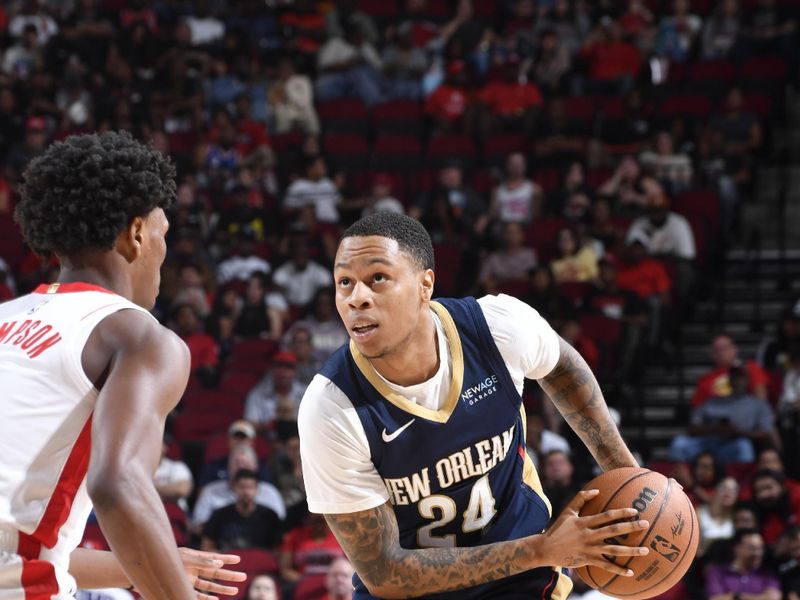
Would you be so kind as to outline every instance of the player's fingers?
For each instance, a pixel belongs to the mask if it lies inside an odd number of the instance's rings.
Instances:
[[[620,509],[609,510],[599,514],[586,517],[586,524],[591,528],[603,526],[618,521],[626,521],[638,516],[638,511],[633,508],[624,508]]]
[[[645,530],[649,527],[649,522],[646,520],[636,520],[610,524],[593,530],[597,536],[604,538],[612,537],[634,533]]]
[[[206,556],[216,562],[220,562],[223,564],[236,564],[241,561],[241,557],[237,555],[233,554],[209,553],[205,553]]]
[[[649,548],[645,547],[635,546],[607,545],[602,548],[602,554],[609,556],[634,557],[647,555],[649,552]]]
[[[571,510],[577,513],[579,513],[582,507],[589,501],[601,492],[597,489],[593,489],[589,490],[583,490],[577,493],[567,506],[567,510]]]
[[[197,600],[217,600],[219,599],[215,596],[205,594],[201,592],[197,592],[196,595]]]
[[[599,559],[588,562],[593,566],[598,567],[613,574],[625,577],[630,577],[634,574],[632,570],[628,568],[614,564],[614,563],[604,559]]]
[[[198,579],[195,583],[195,589],[200,591],[207,592],[211,594],[218,594],[230,596],[237,595],[239,591],[236,587],[219,584],[213,581],[202,579]]]
[[[200,576],[208,580],[239,582],[245,581],[247,578],[247,574],[243,572],[226,569],[216,568],[211,568],[207,569],[202,569],[198,572]]]

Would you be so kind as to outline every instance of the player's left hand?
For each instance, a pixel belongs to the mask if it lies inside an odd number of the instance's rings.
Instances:
[[[239,590],[235,587],[216,582],[241,582],[247,579],[246,573],[223,568],[227,565],[233,565],[240,562],[240,557],[236,555],[207,552],[181,547],[179,551],[183,566],[190,583],[196,591],[198,600],[214,600],[217,595],[233,596],[238,594]]]

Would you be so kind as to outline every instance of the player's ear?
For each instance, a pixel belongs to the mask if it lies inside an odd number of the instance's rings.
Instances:
[[[422,272],[420,281],[421,291],[423,295],[423,300],[429,302],[432,297],[435,278],[435,275],[432,269],[427,269]]]
[[[130,223],[118,236],[115,247],[118,253],[122,255],[129,264],[137,259],[141,254],[144,235],[145,220],[141,217],[136,216]]]

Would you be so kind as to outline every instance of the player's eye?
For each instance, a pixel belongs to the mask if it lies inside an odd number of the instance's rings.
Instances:
[[[373,280],[375,283],[379,283],[384,282],[387,280],[386,276],[380,273],[378,273],[373,276]]]
[[[348,287],[350,284],[350,279],[345,277],[339,279],[339,286],[342,287]]]

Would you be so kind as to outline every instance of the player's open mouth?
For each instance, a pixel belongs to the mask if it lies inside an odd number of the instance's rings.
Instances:
[[[358,340],[363,340],[370,336],[379,326],[376,324],[361,324],[361,325],[352,326],[351,330],[354,336]]]

